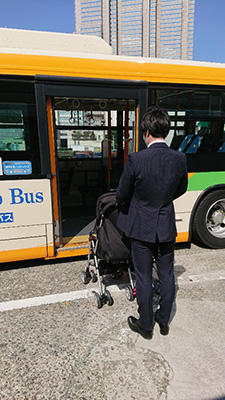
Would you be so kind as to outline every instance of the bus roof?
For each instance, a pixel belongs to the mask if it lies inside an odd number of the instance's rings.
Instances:
[[[7,52],[29,54],[36,54],[40,51],[54,52],[73,53],[81,52],[82,53],[113,54],[113,49],[104,40],[96,36],[83,35],[63,33],[40,31],[4,28],[0,28],[0,52]]]
[[[18,29],[0,28],[0,53],[36,55],[43,55],[63,57],[70,57],[104,59],[110,60],[127,61],[141,63],[151,63],[177,65],[204,66],[208,67],[225,68],[225,63],[208,62],[176,59],[159,58],[124,56],[113,55],[113,49],[104,40],[97,36],[74,34],[40,31]]]
[[[31,76],[41,75],[42,76],[47,76],[112,79],[136,81],[145,81],[155,83],[189,84],[225,86],[225,64],[218,63],[171,59],[148,58],[128,56],[120,56],[112,54],[112,48],[100,38],[87,35],[66,34],[49,32],[30,31],[0,28],[0,74],[6,75]]]

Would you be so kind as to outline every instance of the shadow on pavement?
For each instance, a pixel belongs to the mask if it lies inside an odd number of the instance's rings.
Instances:
[[[57,259],[46,259],[48,260],[42,259],[24,260],[5,263],[0,264],[0,271],[26,268],[35,267],[46,265],[56,264],[60,264],[72,262],[76,262],[88,260],[86,255],[83,256],[78,256],[65,258]]]
[[[223,395],[222,397],[208,398],[204,400],[225,400],[225,395]]]

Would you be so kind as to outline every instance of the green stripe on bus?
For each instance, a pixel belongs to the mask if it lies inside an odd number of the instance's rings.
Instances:
[[[205,172],[195,173],[189,178],[188,185],[188,191],[200,190],[204,190],[208,187],[219,184],[225,184],[225,173],[224,171],[220,171],[218,172]]]

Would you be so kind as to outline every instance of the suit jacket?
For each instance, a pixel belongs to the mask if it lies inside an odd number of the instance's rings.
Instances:
[[[122,174],[120,180],[116,195],[119,208],[119,214],[117,222],[118,228],[125,233],[127,237],[147,242],[154,243],[158,240],[161,242],[166,242],[173,241],[177,235],[175,220],[175,216],[173,200],[185,193],[187,186],[187,175],[186,156],[182,153],[170,149],[164,142],[160,143],[154,143],[148,148],[139,152],[130,154],[128,158]]]

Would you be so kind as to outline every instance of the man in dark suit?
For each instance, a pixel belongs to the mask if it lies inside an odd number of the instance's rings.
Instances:
[[[169,334],[169,320],[175,293],[175,286],[173,264],[174,266],[174,246],[176,234],[175,216],[173,200],[185,193],[187,186],[187,177],[186,156],[169,148],[164,140],[170,130],[170,119],[167,112],[157,106],[152,106],[146,111],[142,121],[143,136],[147,149],[129,155],[121,177],[117,191],[117,200],[120,212],[117,223],[118,228],[125,233],[126,237],[131,238],[131,248],[136,277],[136,288],[139,320],[132,316],[128,317],[128,323],[130,328],[147,339],[152,339],[154,321],[152,303],[152,260],[154,255],[156,260],[160,284],[160,292],[161,296],[160,307],[155,316],[155,321],[159,324],[161,334],[165,335]]]

